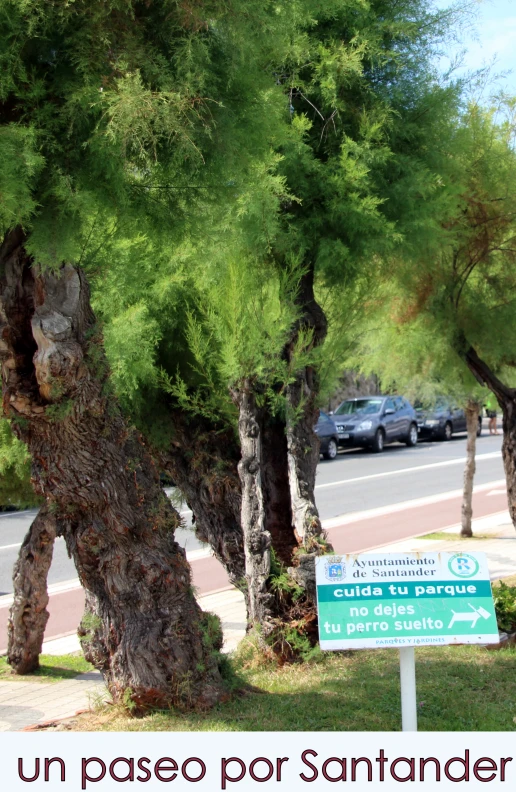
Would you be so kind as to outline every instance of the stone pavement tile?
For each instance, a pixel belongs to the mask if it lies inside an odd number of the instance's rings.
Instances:
[[[98,696],[102,696],[105,690],[100,672],[89,672],[74,679],[57,682],[5,682],[0,685],[0,731],[15,731],[30,725],[72,716],[80,709],[84,709],[90,706],[90,700]]]
[[[74,653],[80,651],[80,643],[76,632],[75,631],[69,635],[53,639],[43,643],[42,653],[55,656]]]

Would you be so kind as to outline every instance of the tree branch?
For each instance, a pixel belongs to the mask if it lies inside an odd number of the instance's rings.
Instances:
[[[488,387],[502,402],[516,398],[516,390],[507,386],[501,382],[491,369],[478,355],[474,348],[471,346],[461,355],[471,371],[479,383]]]

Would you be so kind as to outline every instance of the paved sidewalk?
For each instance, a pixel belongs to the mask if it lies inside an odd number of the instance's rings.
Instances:
[[[473,537],[466,539],[460,538],[460,526],[454,526],[439,532],[455,538],[437,539],[425,539],[423,536],[388,544],[384,549],[394,552],[418,551],[422,552],[439,551],[453,552],[466,551],[485,552],[487,556],[491,580],[494,580],[516,574],[516,531],[507,511],[473,521]]]
[[[30,681],[0,681],[0,731],[16,731],[32,725],[73,716],[79,710],[88,708],[92,702],[107,695],[99,672],[89,672],[73,679],[60,682]],[[458,551],[462,550],[481,551],[487,554],[492,580],[516,574],[516,533],[507,511],[473,520],[473,532],[483,538],[460,539],[460,526],[453,526],[441,532],[455,538],[434,540],[418,537],[381,545],[383,549],[395,552],[420,551]],[[225,640],[223,651],[232,651],[245,633],[245,608],[242,594],[234,589],[227,589],[198,598],[202,609],[215,612],[221,617]],[[43,645],[43,653],[58,655],[79,651],[78,639],[75,634],[50,641]]]
[[[100,672],[83,673],[75,678],[59,682],[31,681],[4,681],[0,683],[0,731],[17,731],[33,724],[71,717],[80,710],[89,708],[95,699],[103,695],[105,689],[102,683]]]
[[[29,681],[0,680],[0,731],[17,731],[36,724],[72,717],[77,711],[87,709],[94,703],[107,697],[107,692],[104,686],[100,672],[92,671],[78,676],[72,679],[55,682],[47,681],[41,678]],[[242,594],[234,589],[229,589],[198,598],[201,609],[217,613],[221,619],[224,633],[224,644],[223,651],[228,652],[233,650],[245,633],[246,621],[244,602]],[[76,633],[43,643],[43,653],[57,656],[80,651],[80,646]]]

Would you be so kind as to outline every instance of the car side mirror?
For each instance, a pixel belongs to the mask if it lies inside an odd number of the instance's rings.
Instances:
[[[391,415],[395,413],[395,410],[392,408],[386,408],[384,412],[384,415]]]
[[[329,411],[329,413],[327,413],[331,416],[335,414],[334,413],[333,411]]]

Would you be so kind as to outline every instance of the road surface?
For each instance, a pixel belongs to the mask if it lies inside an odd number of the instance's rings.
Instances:
[[[345,451],[332,461],[322,461],[317,468],[316,497],[321,517],[325,522],[336,552],[354,552],[451,525],[460,521],[461,489],[466,447],[464,436],[456,436],[449,443],[423,442],[413,449],[398,445],[388,447],[378,456],[362,450]],[[46,639],[75,630],[82,611],[83,594],[77,582],[75,568],[67,555],[63,540],[57,540],[49,580],[51,595],[50,609],[51,616],[47,628]],[[477,443],[477,471],[475,479],[474,516],[478,517],[504,510],[506,506],[505,484],[500,451],[501,438],[484,435]],[[21,541],[35,513],[29,512],[0,515],[0,651],[6,648],[5,628],[12,585],[12,569]],[[202,549],[189,526],[190,512],[184,504],[181,509],[187,527],[178,533],[178,539],[187,550],[192,566],[194,582],[202,594],[217,590],[229,585],[221,566]]]

